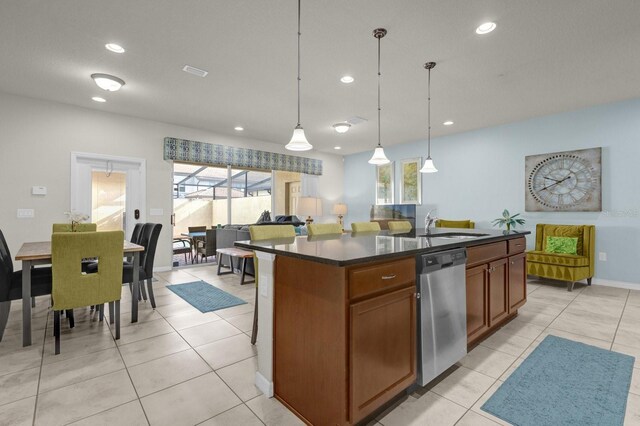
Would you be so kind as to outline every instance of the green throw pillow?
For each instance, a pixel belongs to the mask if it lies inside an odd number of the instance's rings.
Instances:
[[[550,253],[568,254],[577,255],[577,247],[578,237],[558,237],[548,236],[547,239],[545,252]]]

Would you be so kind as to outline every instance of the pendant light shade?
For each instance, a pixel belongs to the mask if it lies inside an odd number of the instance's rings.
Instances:
[[[381,144],[381,124],[380,117],[381,113],[380,98],[380,79],[381,75],[380,68],[380,40],[387,34],[387,30],[383,28],[378,28],[373,31],[373,35],[378,41],[378,144],[374,151],[373,155],[368,162],[369,164],[380,165],[386,164],[391,161],[386,157],[383,148]]]
[[[430,93],[430,76],[431,70],[436,66],[436,62],[428,62],[423,65],[428,71],[428,155],[423,166],[420,170],[421,173],[435,173],[439,171],[435,166],[430,154],[430,142],[431,134],[430,136],[431,129],[430,118],[431,120],[430,109],[431,98]]]
[[[287,149],[293,151],[304,151],[311,150],[313,147],[308,141],[304,133],[304,130],[300,123],[300,80],[301,82],[300,73],[300,47],[301,25],[301,0],[298,0],[298,53],[298,63],[297,86],[297,113],[298,117],[297,123],[290,141],[285,147]]]
[[[306,151],[312,149],[312,145],[310,145],[306,138],[303,128],[299,124],[294,130],[292,137],[290,141],[286,146],[286,149],[293,151]]]

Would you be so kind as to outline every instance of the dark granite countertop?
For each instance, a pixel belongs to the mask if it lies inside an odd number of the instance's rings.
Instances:
[[[423,231],[393,234],[387,231],[360,233],[347,233],[340,235],[324,235],[312,237],[300,236],[293,238],[277,239],[257,242],[245,241],[236,241],[235,245],[239,247],[339,266],[344,266],[374,261],[440,251],[458,247],[466,247],[504,240],[522,237],[531,233],[527,231],[503,231],[475,229],[438,228],[430,232],[429,237],[425,237]],[[438,235],[457,232],[481,235],[476,238],[466,239],[457,239],[439,238]]]

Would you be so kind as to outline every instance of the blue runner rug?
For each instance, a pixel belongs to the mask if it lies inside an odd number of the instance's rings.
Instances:
[[[518,426],[563,425],[623,425],[628,394],[634,363],[634,357],[549,335],[539,345],[481,408],[499,418]]]
[[[166,287],[182,298],[197,309],[204,313],[218,310],[247,303],[245,301],[213,286],[203,281],[199,281],[189,283],[173,285],[169,285]]]

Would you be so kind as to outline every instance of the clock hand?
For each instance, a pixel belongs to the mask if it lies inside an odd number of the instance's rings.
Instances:
[[[552,180],[556,182],[561,182],[556,179],[548,177],[544,177],[544,179]]]
[[[570,178],[570,175],[566,177],[559,181],[556,181],[556,182],[541,189],[541,191],[544,190],[548,189],[552,187],[561,183]]]

